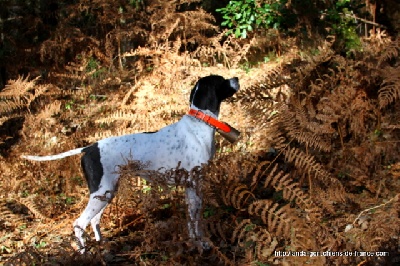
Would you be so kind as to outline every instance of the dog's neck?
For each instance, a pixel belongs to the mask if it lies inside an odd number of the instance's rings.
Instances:
[[[188,114],[202,121],[211,127],[215,129],[221,130],[224,132],[228,132],[230,131],[230,127],[226,124],[222,122],[217,119],[217,116],[211,112],[207,110],[206,111],[200,110],[197,108],[191,108]]]
[[[207,134],[211,133],[212,136],[214,136],[215,131],[215,127],[214,127],[210,125],[204,121],[195,116],[189,113],[184,117],[188,117],[194,121],[198,122],[199,124],[195,127],[199,127],[202,129],[198,132],[204,132],[200,134]],[[198,112],[199,114],[203,114],[208,116],[216,120],[218,119],[218,116],[214,113],[208,110],[202,110],[198,108],[192,104],[190,108],[190,110],[193,110],[194,112]]]
[[[195,110],[203,113],[210,116],[215,119],[218,119],[219,113],[219,111],[213,112],[212,112],[208,110],[204,110],[200,109],[193,104],[190,105],[190,110]]]
[[[208,150],[210,156],[209,159],[211,159],[215,153],[215,148],[214,139],[216,128],[199,119],[192,115],[188,114],[183,117],[183,121],[190,121],[188,130],[192,132],[195,137],[196,135],[197,140],[201,142],[203,147]],[[203,110],[199,109],[193,105],[191,105],[191,109],[201,112],[213,118],[213,119],[217,119],[217,115],[212,112],[208,110]]]

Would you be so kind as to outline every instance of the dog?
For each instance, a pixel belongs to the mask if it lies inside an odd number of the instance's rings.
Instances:
[[[128,157],[136,161],[143,162],[147,170],[165,171],[176,168],[178,164],[184,169],[189,171],[195,167],[207,163],[213,156],[215,152],[214,134],[216,130],[229,131],[229,126],[218,119],[221,102],[235,94],[239,89],[239,82],[237,77],[226,79],[221,76],[211,75],[199,79],[190,94],[190,111],[177,122],[152,133],[138,133],[103,139],[89,146],[75,149],[55,155],[45,156],[39,156],[23,155],[22,158],[37,161],[44,161],[55,160],[82,153],[81,164],[90,192],[90,197],[86,207],[78,219],[73,223],[75,235],[83,251],[85,244],[83,235],[86,228],[90,223],[93,229],[96,241],[101,241],[100,222],[103,211],[112,199],[118,182],[119,176],[116,170],[117,166],[122,165]],[[189,237],[196,241],[202,241],[204,233],[200,222],[201,218],[202,202],[201,194],[194,186],[185,188],[185,198],[188,209],[188,229]],[[151,181],[150,177],[143,174],[142,178]]]

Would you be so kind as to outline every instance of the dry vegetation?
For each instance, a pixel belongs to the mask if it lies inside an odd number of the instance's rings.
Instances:
[[[320,46],[305,55],[298,50],[293,39],[276,39],[266,36],[243,40],[227,37],[213,25],[213,17],[201,10],[179,10],[177,1],[155,1],[148,7],[153,9],[134,13],[136,17],[126,17],[123,25],[115,19],[112,6],[103,6],[101,31],[107,31],[106,40],[97,40],[88,33],[70,30],[72,23],[60,26],[53,39],[43,44],[40,50],[42,57],[59,62],[65,60],[65,51],[75,49],[75,56],[63,70],[55,69],[45,81],[32,77],[22,77],[10,81],[0,93],[0,260],[7,265],[69,265],[76,263],[87,265],[393,265],[399,261],[400,207],[400,73],[399,60],[400,40],[391,38],[378,31],[363,40],[363,51],[346,58],[332,50],[332,41],[322,41]],[[104,137],[142,131],[153,131],[178,120],[187,112],[189,92],[198,78],[210,74],[240,77],[241,91],[222,107],[221,119],[243,132],[240,141],[233,145],[217,135],[218,155],[208,166],[188,173],[179,169],[166,173],[180,179],[188,175],[205,176],[203,187],[205,198],[204,220],[212,249],[204,252],[187,237],[184,196],[180,187],[169,187],[162,183],[146,184],[135,177],[136,166],[129,161],[121,170],[122,176],[118,194],[103,216],[102,226],[107,242],[99,244],[89,241],[90,252],[82,256],[72,248],[72,223],[86,204],[88,190],[77,157],[46,163],[33,163],[19,159],[20,154],[52,154],[87,144]],[[275,256],[278,251],[336,252],[353,251],[386,251],[386,256]],[[261,50],[279,46],[282,56],[272,63],[250,64],[249,57],[263,61]],[[130,45],[128,39],[136,39],[137,45]],[[117,25],[113,30],[106,26],[113,23]],[[87,6],[80,5],[81,13]]]

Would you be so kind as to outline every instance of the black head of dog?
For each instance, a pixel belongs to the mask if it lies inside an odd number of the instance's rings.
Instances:
[[[239,89],[239,85],[238,78],[236,77],[229,79],[225,79],[221,76],[215,75],[209,75],[211,76],[204,77],[200,79],[192,90],[190,96],[190,103],[199,109],[211,111],[214,115],[218,116],[219,111],[221,102],[226,99],[234,95]]]

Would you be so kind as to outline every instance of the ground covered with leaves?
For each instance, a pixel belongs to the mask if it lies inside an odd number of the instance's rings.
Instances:
[[[394,265],[400,261],[400,112],[400,64],[399,59],[400,41],[377,29],[361,40],[362,49],[342,53],[336,49],[334,38],[321,38],[306,50],[295,37],[283,36],[272,30],[243,39],[228,36],[214,25],[212,16],[200,9],[187,11],[153,6],[155,10],[139,13],[153,23],[163,17],[163,22],[148,28],[126,18],[138,31],[111,30],[104,42],[88,37],[90,32],[76,31],[62,44],[62,49],[55,49],[57,38],[42,45],[42,58],[68,63],[60,67],[54,66],[38,79],[33,75],[8,80],[8,85],[0,92],[0,261],[6,265],[69,265],[79,263],[83,265]],[[216,134],[217,155],[209,164],[188,173],[178,168],[164,174],[184,178],[189,175],[202,177],[204,200],[203,221],[211,248],[206,251],[188,238],[183,188],[168,186],[162,182],[149,184],[135,177],[136,169],[126,157],[126,165],[120,167],[121,177],[118,193],[103,215],[102,226],[104,241],[100,243],[93,242],[93,232],[89,229],[86,236],[88,248],[85,254],[78,253],[71,225],[86,205],[89,194],[77,156],[51,162],[35,163],[19,158],[23,154],[41,155],[52,154],[83,146],[109,136],[155,130],[177,121],[187,113],[190,91],[199,77],[218,73],[226,78],[239,77],[241,89],[232,99],[222,105],[220,118],[242,132],[238,143],[232,144]],[[65,36],[68,27],[76,24],[63,24],[55,36]],[[138,41],[132,47],[126,43],[129,38]],[[85,39],[89,49],[83,49],[81,45]],[[73,58],[59,58],[74,52]]]

